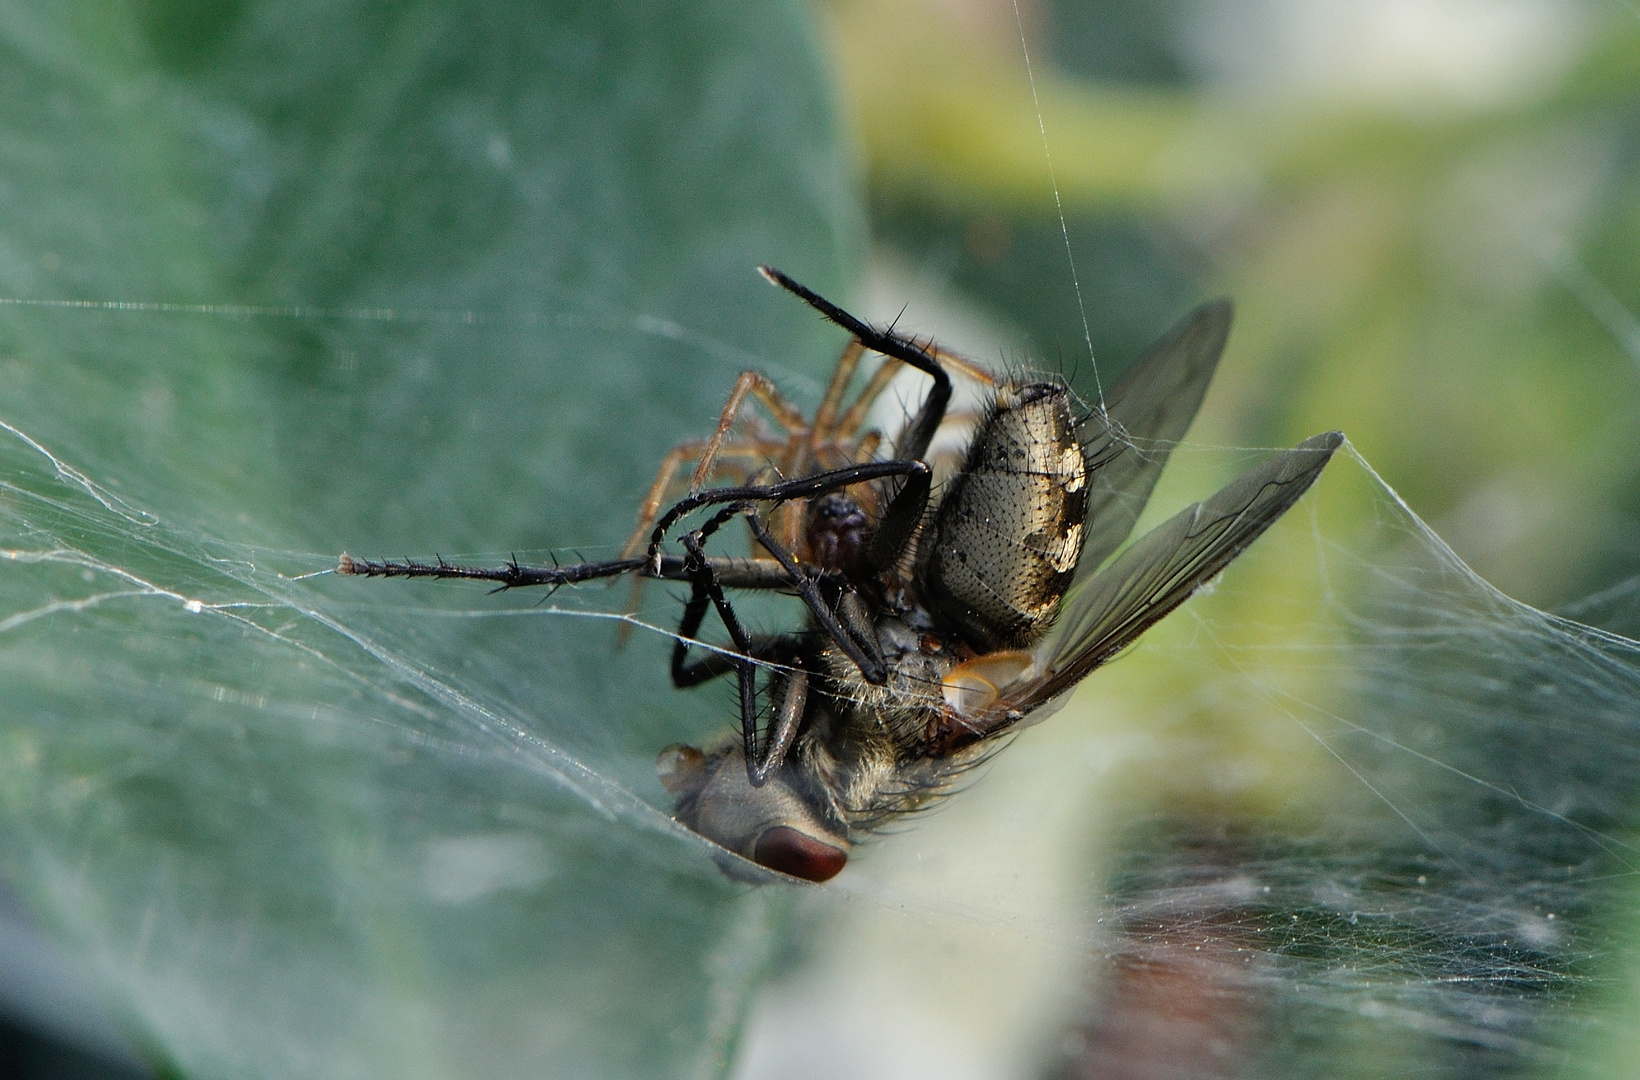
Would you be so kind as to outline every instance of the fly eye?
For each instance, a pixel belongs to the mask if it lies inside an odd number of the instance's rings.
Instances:
[[[777,826],[768,830],[758,839],[754,851],[754,861],[763,866],[796,877],[815,882],[824,882],[835,876],[846,863],[848,856],[846,851],[816,839],[788,826]]]

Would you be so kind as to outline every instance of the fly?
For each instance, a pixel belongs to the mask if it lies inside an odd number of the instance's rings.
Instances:
[[[1128,537],[1169,456],[1199,410],[1228,335],[1232,308],[1222,299],[1194,309],[1145,353],[1100,405],[1080,412],[1070,387],[1056,375],[999,379],[927,342],[868,325],[773,268],[761,267],[766,279],[796,295],[852,335],[812,422],[758,372],[741,374],[712,436],[669,452],[639,511],[638,527],[619,559],[559,566],[478,567],[340,558],[340,574],[479,579],[503,588],[565,585],[626,575],[684,582],[690,586],[671,660],[672,682],[681,689],[733,674],[738,686],[740,737],[705,751],[682,743],[663,749],[656,764],[678,820],[724,848],[768,868],[818,883],[837,874],[862,836],[944,794],[1006,734],[1049,716],[1074,686],[1213,578],[1306,492],[1343,440],[1339,432],[1320,434],[1251,468],[1210,498],[1185,509],[1111,557]],[[988,399],[964,454],[936,480],[935,435],[952,417],[953,374],[981,384]],[[795,633],[751,634],[734,611],[731,590],[795,593],[808,609],[807,625]],[[931,386],[889,449],[866,415],[902,364],[925,374]],[[745,521],[754,541],[750,558],[708,553],[712,538],[734,521]],[[724,625],[729,646],[697,656],[690,648],[710,612]],[[886,358],[852,403],[846,394],[865,352]],[[687,495],[661,511],[679,472],[694,461]],[[743,424],[748,399],[761,403],[773,423]]]

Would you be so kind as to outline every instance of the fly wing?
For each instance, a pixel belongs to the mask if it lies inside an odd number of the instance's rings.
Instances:
[[[1078,566],[1078,580],[1086,580],[1126,540],[1148,500],[1173,446],[1183,437],[1199,409],[1226,342],[1232,317],[1231,301],[1220,298],[1201,305],[1185,316],[1141,357],[1082,426],[1080,433],[1089,470],[1089,497],[1084,542]]]
[[[1065,608],[1034,674],[1005,689],[989,716],[1017,718],[1070,689],[1089,673],[1121,651],[1223,569],[1296,502],[1313,483],[1344,438],[1336,431],[1318,435],[1252,468],[1205,501],[1190,506],[1136,541],[1105,569],[1068,597]]]

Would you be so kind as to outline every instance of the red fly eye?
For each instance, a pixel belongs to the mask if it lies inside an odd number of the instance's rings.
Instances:
[[[758,839],[754,852],[754,862],[792,876],[816,882],[824,882],[835,876],[846,863],[848,856],[846,851],[818,840],[787,826],[777,826],[768,830]]]

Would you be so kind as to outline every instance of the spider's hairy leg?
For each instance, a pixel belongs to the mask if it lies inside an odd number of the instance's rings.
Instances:
[[[872,460],[881,444],[882,436],[880,432],[874,430],[869,432],[858,441],[852,460],[856,463]]]
[[[915,460],[867,461],[826,472],[769,485],[753,485],[705,490],[683,498],[659,518],[651,534],[646,556],[652,567],[651,576],[659,576],[654,569],[660,566],[662,558],[660,547],[672,526],[683,517],[707,506],[738,502],[778,504],[792,500],[809,498],[872,480],[909,475],[929,469],[925,463]]]
[[[691,440],[674,446],[665,456],[654,480],[639,507],[637,524],[622,551],[623,558],[634,555],[643,547],[643,540],[659,513],[661,504],[676,478],[678,472],[685,462],[698,459],[707,447],[707,440]]]
[[[667,492],[672,487],[683,464],[700,458],[709,446],[709,440],[694,440],[677,445],[667,453],[656,477],[639,508],[636,524],[621,552],[621,558],[633,557],[644,548],[645,540],[653,526]],[[749,440],[721,447],[717,451],[718,458],[744,458],[760,463],[773,454],[783,452],[788,444],[765,440]],[[625,609],[626,615],[637,613],[642,593],[643,576],[637,576],[633,580]],[[618,645],[624,645],[631,632],[631,623],[621,623],[616,632]]]
[[[889,356],[878,367],[849,408],[838,421],[831,436],[836,442],[854,438],[863,426],[870,409],[890,384],[900,367],[900,361]]]
[[[925,347],[944,367],[985,387],[996,387],[999,383],[998,378],[992,373],[965,358],[941,348],[931,342]]]
[[[867,348],[906,363],[930,376],[933,384],[918,411],[902,434],[895,451],[897,457],[910,460],[919,459],[925,454],[952,396],[952,385],[950,377],[935,356],[918,343],[891,330],[878,330],[772,267],[760,266],[759,271],[769,281],[799,297],[830,320],[848,331]]]
[[[849,384],[852,380],[864,351],[864,346],[856,339],[851,339],[842,351],[809,433],[809,450],[811,455],[815,454],[823,442],[832,437],[833,428]]]
[[[809,431],[807,422],[801,411],[787,401],[773,382],[757,371],[747,370],[740,374],[724,406],[716,431],[706,442],[690,484],[690,494],[700,491],[709,480],[719,454],[748,397],[752,396],[763,404],[774,419],[791,437],[782,447],[802,444]]]

